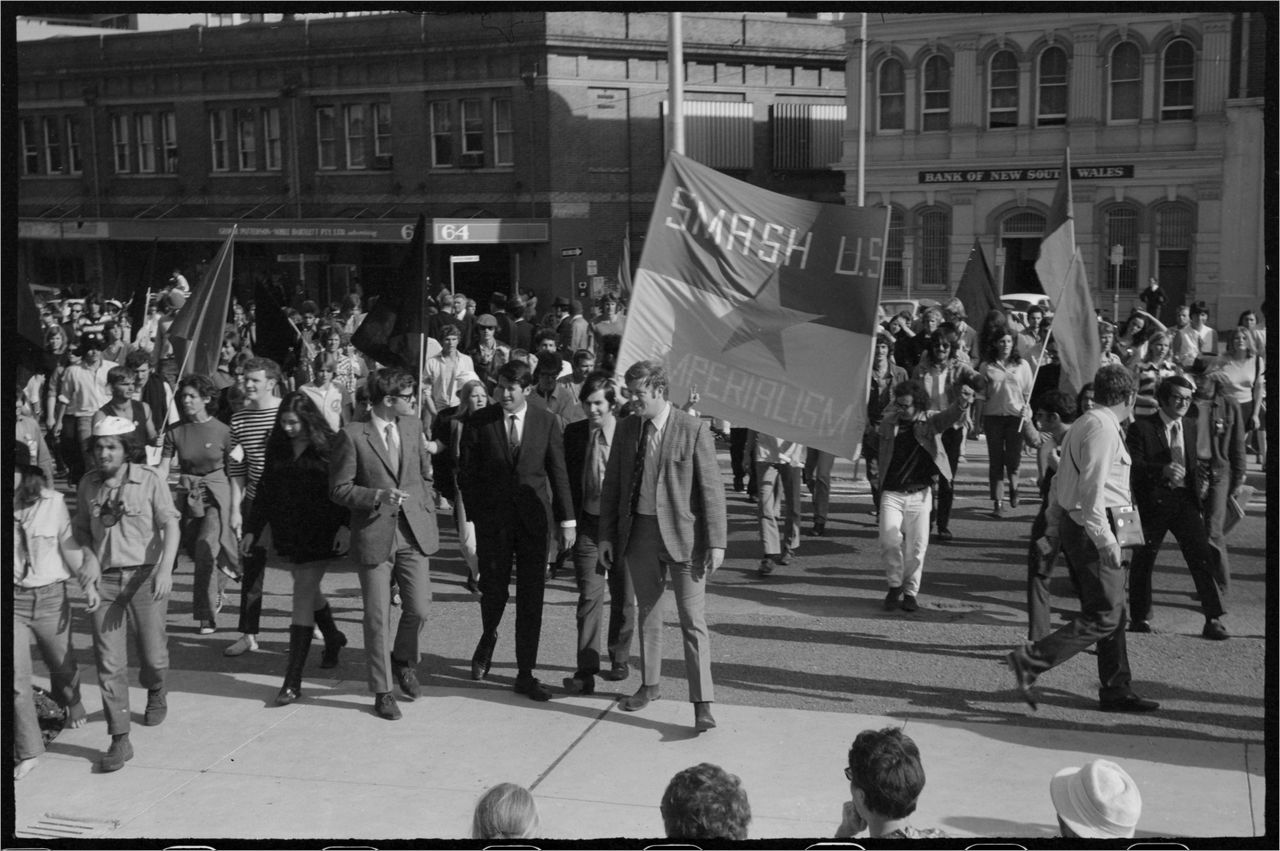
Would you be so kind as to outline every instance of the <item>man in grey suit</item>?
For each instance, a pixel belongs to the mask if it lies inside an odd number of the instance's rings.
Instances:
[[[426,613],[430,598],[428,556],[438,550],[438,532],[431,493],[431,459],[415,408],[417,380],[401,368],[383,368],[368,380],[371,414],[367,421],[351,423],[339,432],[330,467],[330,498],[351,511],[351,553],[360,568],[359,577],[364,603],[363,627],[370,690],[375,694],[374,712],[387,720],[398,720],[402,715],[391,689],[392,674],[405,697],[411,701],[421,695],[416,669],[426,628]],[[393,577],[401,593],[402,611],[392,644],[391,635],[391,585]]]
[[[618,421],[602,488],[599,533],[600,560],[607,569],[625,568],[629,573],[637,598],[641,639],[640,652],[643,681],[637,693],[621,702],[622,710],[638,711],[660,696],[663,615],[662,597],[669,576],[674,588],[681,627],[690,697],[695,709],[695,727],[700,733],[717,726],[709,708],[713,698],[709,638],[705,615],[705,585],[710,576],[723,562],[727,536],[726,507],[710,425],[672,406],[667,398],[668,383],[663,365],[656,361],[638,361],[627,370],[624,377],[635,415]]]

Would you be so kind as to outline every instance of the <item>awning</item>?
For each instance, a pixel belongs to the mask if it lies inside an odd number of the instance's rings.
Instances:
[[[304,242],[407,243],[413,238],[414,219],[388,220],[319,219],[287,220],[163,219],[20,219],[18,239],[43,240],[199,241],[222,241],[230,232],[233,224],[237,225],[237,240],[249,242]],[[443,244],[544,243],[549,241],[549,225],[546,219],[432,219],[428,242]]]

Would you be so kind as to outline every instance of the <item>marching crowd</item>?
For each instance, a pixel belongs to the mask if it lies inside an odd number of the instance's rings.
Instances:
[[[361,584],[368,685],[376,715],[393,721],[422,690],[417,675],[430,597],[429,557],[439,549],[438,513],[453,512],[469,589],[480,597],[481,633],[469,666],[473,680],[488,677],[514,576],[516,692],[539,702],[553,696],[536,675],[545,583],[569,562],[578,585],[576,671],[562,683],[570,693],[592,694],[598,679],[627,680],[637,633],[640,686],[620,707],[637,712],[661,696],[664,589],[674,587],[696,730],[716,727],[705,599],[707,580],[724,560],[728,523],[715,440],[728,442],[735,489],[756,499],[762,578],[789,564],[801,547],[802,487],[813,493],[812,536],[826,535],[833,455],[697,414],[698,394],[674,405],[662,362],[644,360],[613,372],[625,320],[613,295],[601,297],[590,319],[579,300],[557,298],[541,320],[532,296],[493,294],[483,315],[467,297],[444,290],[432,297],[422,372],[374,362],[351,344],[364,315],[358,294],[322,309],[309,300],[287,310],[297,337],[283,362],[256,354],[255,306],[234,303],[214,375],[182,374],[166,332],[191,291],[177,270],[133,329],[124,305],[92,297],[42,305],[50,369],[24,377],[16,390],[14,617],[15,780],[31,770],[44,749],[32,703],[30,640],[34,638],[69,726],[86,721],[71,651],[68,580],[83,590],[111,742],[99,766],[118,771],[131,757],[126,635],[135,630],[149,726],[167,716],[167,609],[178,552],[194,562],[192,617],[200,634],[214,634],[233,583],[239,584],[237,637],[223,652],[232,657],[257,649],[267,562],[292,571],[293,585],[289,654],[276,704],[298,701],[311,642],[323,641],[320,667],[334,667],[346,642],[323,592],[324,572],[353,564]],[[1101,370],[1077,395],[1061,392],[1051,316],[1035,305],[1023,313],[993,311],[973,328],[959,299],[882,318],[877,327],[861,453],[878,519],[888,610],[917,610],[928,543],[950,541],[955,476],[969,439],[986,438],[992,516],[1021,503],[1023,453],[1034,452],[1039,503],[1028,556],[1029,643],[1008,656],[1019,689],[1033,707],[1036,677],[1097,642],[1103,710],[1148,711],[1157,707],[1131,690],[1124,633],[1152,631],[1151,570],[1166,532],[1174,533],[1196,584],[1208,639],[1226,639],[1224,602],[1230,575],[1225,535],[1246,504],[1245,451],[1265,454],[1264,330],[1247,310],[1220,353],[1203,302],[1181,307],[1172,328],[1139,308],[1118,328],[1100,319]],[[1082,601],[1079,616],[1050,633],[1048,581],[1060,554]],[[901,820],[879,813],[850,751],[855,806],[841,830]],[[58,478],[75,492],[74,514],[53,486]],[[1135,505],[1136,541],[1117,525]]]

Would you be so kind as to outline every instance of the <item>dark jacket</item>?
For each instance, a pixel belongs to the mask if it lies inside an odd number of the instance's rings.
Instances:
[[[285,447],[285,454],[269,450],[250,514],[245,523],[245,532],[259,538],[264,527],[270,525],[277,552],[296,563],[331,558],[334,536],[338,528],[348,524],[348,510],[329,501],[329,458],[309,445],[298,458],[293,458],[291,448]]]

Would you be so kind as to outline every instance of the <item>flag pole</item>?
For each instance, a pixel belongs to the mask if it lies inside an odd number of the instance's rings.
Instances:
[[[866,135],[865,124],[866,120],[867,76],[867,13],[863,12],[860,16],[859,59],[859,105],[857,167],[857,205],[861,207],[865,205],[865,155]]]
[[[670,112],[669,116],[671,145],[670,151],[681,155],[685,153],[684,119],[683,112],[683,75],[684,71],[682,33],[682,12],[670,12],[669,17],[669,36],[668,67]]]

